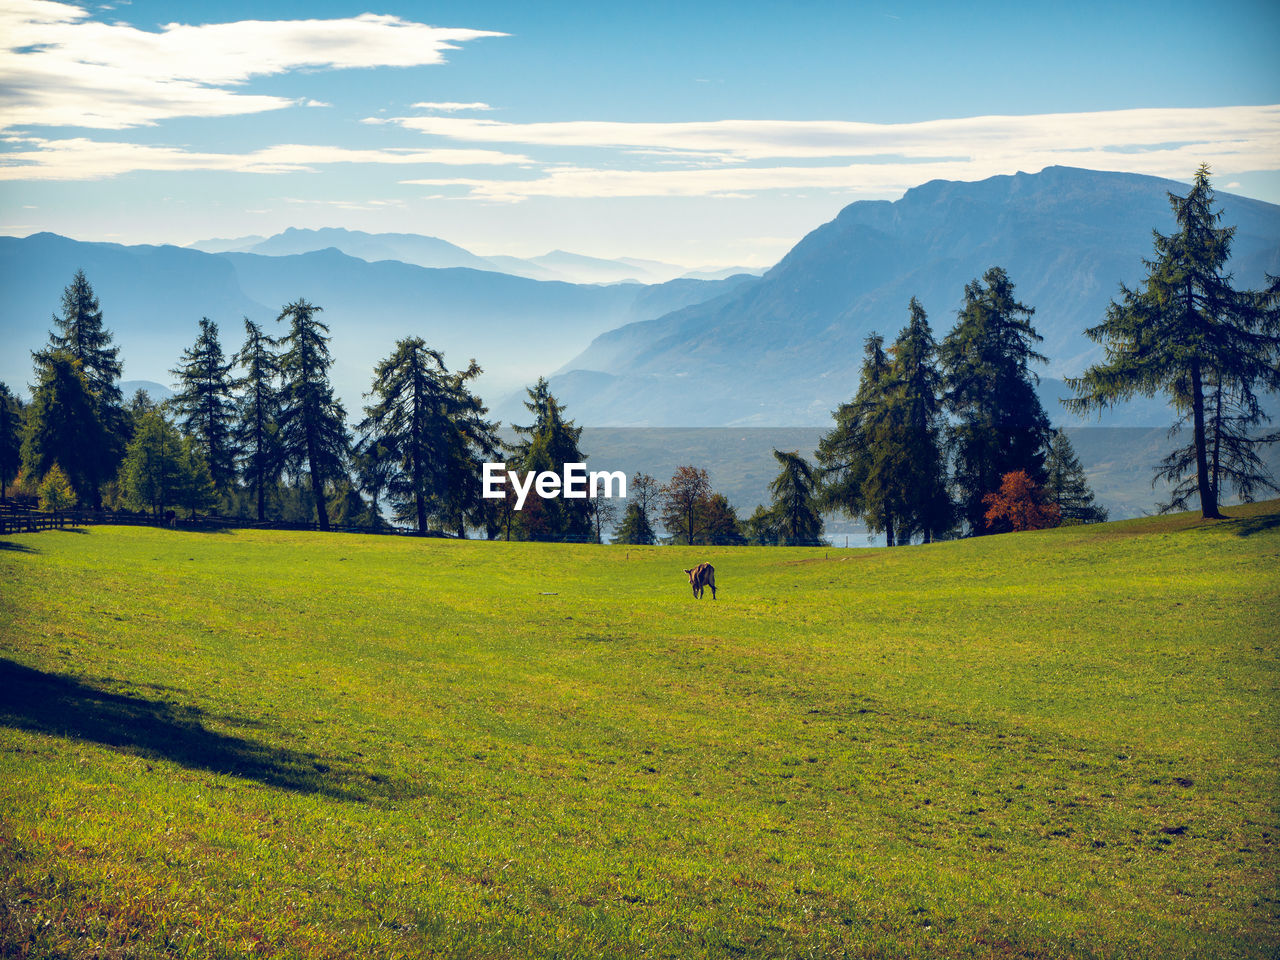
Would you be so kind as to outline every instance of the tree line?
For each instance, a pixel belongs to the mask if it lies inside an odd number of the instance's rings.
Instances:
[[[448,370],[443,355],[417,337],[402,338],[375,368],[361,418],[352,424],[329,382],[330,336],[319,306],[300,299],[281,308],[276,337],[246,318],[241,348],[227,355],[217,325],[205,317],[173,370],[178,392],[162,404],[140,391],[126,401],[119,387],[121,363],[98,301],[82,270],[65,290],[46,346],[32,354],[36,379],[26,406],[0,383],[0,498],[12,482],[53,510],[78,504],[161,512],[169,509],[380,530],[391,520],[418,533],[477,531],[490,538],[602,542],[611,527],[616,543],[655,543],[660,525],[670,543],[799,544],[821,541],[824,513],[844,512],[893,545],[1105,519],[1065,434],[1052,428],[1035,390],[1038,335],[1005,270],[994,267],[967,285],[955,325],[939,344],[917,300],[907,304],[906,324],[890,345],[876,332],[866,338],[858,389],[837,411],[812,464],[796,451],[772,451],[779,467],[768,504],[743,520],[701,467],[681,466],[665,484],[641,472],[633,476],[623,517],[609,499],[529,498],[518,512],[513,500],[481,497],[481,465],[499,460],[516,472],[559,471],[565,463],[582,462],[580,431],[542,379],[527,391],[531,424],[513,427],[517,440],[505,444],[471,386],[481,367]],[[1198,495],[1204,517],[1215,517],[1227,484],[1244,500],[1276,487],[1256,451],[1280,433],[1262,434],[1261,394],[1280,388],[1280,282],[1270,276],[1265,291],[1237,291],[1227,270],[1233,228],[1221,227],[1206,167],[1201,167],[1187,197],[1169,196],[1179,230],[1168,236],[1154,232],[1155,255],[1140,288],[1125,288],[1089,336],[1105,347],[1106,359],[1069,383],[1076,395],[1067,406],[1087,413],[1138,395],[1166,394],[1190,440],[1161,463],[1156,476],[1174,483],[1168,509],[1183,508]]]

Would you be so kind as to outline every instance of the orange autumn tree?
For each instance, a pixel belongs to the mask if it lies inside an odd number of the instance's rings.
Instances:
[[[1042,490],[1023,469],[1003,475],[999,491],[984,496],[983,504],[988,507],[985,516],[987,527],[994,532],[1031,530],[1055,527],[1061,522],[1061,511],[1057,505],[1045,502]]]

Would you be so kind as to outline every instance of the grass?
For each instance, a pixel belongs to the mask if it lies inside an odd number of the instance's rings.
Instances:
[[[1230,508],[1233,520],[1206,524],[1186,515],[894,550],[587,547],[258,532],[203,534],[126,527],[14,536],[0,546],[0,955],[14,957],[1200,957],[1280,956],[1277,624],[1280,616],[1280,503]],[[716,564],[719,601],[693,601],[680,570],[703,558]]]

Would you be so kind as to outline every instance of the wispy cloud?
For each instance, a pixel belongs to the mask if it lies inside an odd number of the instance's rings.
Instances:
[[[622,169],[575,164],[544,169],[543,175],[527,179],[429,179],[409,182],[466,189],[470,195],[487,200],[512,201],[530,197],[722,196],[780,189],[819,188],[863,195],[884,195],[935,178],[971,180],[1057,164],[1187,178],[1200,162],[1208,162],[1219,175],[1280,168],[1280,105],[1183,110],[1153,109],[1067,114],[977,117],[904,124],[871,124],[840,121],[716,121],[701,123],[646,123],[582,122],[518,124],[458,118],[397,118],[403,125],[458,142],[517,144],[523,147],[607,148],[652,156],[657,168]]]
[[[485,166],[529,163],[526,156],[482,149],[356,149],[318,145],[283,144],[241,154],[190,151],[177,147],[98,141],[85,138],[46,140],[33,138],[25,141],[29,148],[0,153],[0,180],[97,180],[137,171],[233,171],[264,174],[310,172],[328,164],[359,164]]]
[[[247,94],[235,89],[253,77],[278,74],[305,67],[332,69],[439,64],[464,41],[504,34],[468,29],[435,27],[387,15],[366,14],[346,19],[245,21],[195,26],[172,23],[152,33],[127,24],[95,22],[82,7],[45,0],[5,0],[0,9],[0,128],[54,125],[122,129],[180,116],[229,116],[283,108],[297,102],[288,98]]]
[[[472,102],[468,103],[456,102],[420,102],[412,104],[411,108],[437,112],[486,111],[490,111],[494,108],[488,104],[483,102]]]

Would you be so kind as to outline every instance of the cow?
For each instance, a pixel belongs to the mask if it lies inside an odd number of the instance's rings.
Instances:
[[[701,600],[704,588],[709,586],[712,592],[713,600],[716,599],[715,571],[711,564],[703,562],[690,569],[683,570],[688,576],[694,597]]]

